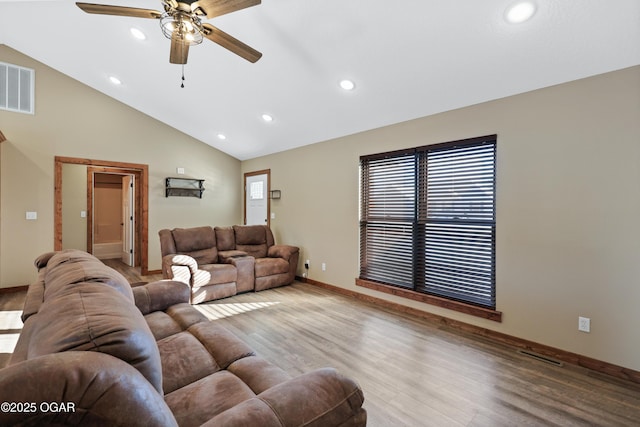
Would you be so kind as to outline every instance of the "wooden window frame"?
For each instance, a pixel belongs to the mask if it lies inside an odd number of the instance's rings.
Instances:
[[[503,314],[495,309],[495,184],[497,135],[487,136],[365,156],[360,158],[361,170],[360,275],[356,280],[356,285],[433,305],[500,322]],[[448,196],[439,188],[441,176],[455,175],[453,182],[462,187],[460,195]],[[463,174],[473,174],[473,181],[468,180],[465,188]],[[476,176],[484,182],[481,192]],[[439,235],[438,227],[447,231]],[[474,165],[460,165],[468,162]],[[471,233],[468,241],[466,233]]]

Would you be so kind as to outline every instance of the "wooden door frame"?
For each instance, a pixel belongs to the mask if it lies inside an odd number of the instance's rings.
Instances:
[[[142,209],[142,201],[138,194],[142,192],[141,184],[141,180],[142,171],[137,169],[128,169],[112,167],[105,167],[87,166],[87,252],[93,253],[93,212],[94,182],[93,177],[95,173],[113,174],[122,176],[127,175],[133,175],[135,180],[134,193],[135,198],[134,205],[134,243],[135,247],[134,254],[134,266],[141,266],[141,251],[142,241],[141,222],[138,214]]]
[[[243,183],[244,191],[244,196],[243,200],[244,208],[244,214],[243,223],[246,224],[247,222],[247,177],[265,174],[267,175],[267,189],[266,193],[267,201],[267,226],[270,227],[271,212],[270,207],[270,193],[271,183],[270,185],[271,177],[271,173],[270,169],[262,170],[244,173],[244,179]]]
[[[55,156],[54,161],[54,250],[58,251],[62,249],[62,170],[63,164],[78,164],[93,167],[118,168],[136,172],[140,174],[140,193],[137,197],[139,198],[140,208],[138,214],[140,221],[140,257],[141,275],[149,275],[148,264],[148,188],[149,177],[148,165],[131,163],[109,161],[69,157]]]

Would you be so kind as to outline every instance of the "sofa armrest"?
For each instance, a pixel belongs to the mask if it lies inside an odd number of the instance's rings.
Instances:
[[[182,254],[170,254],[172,255],[167,255],[163,257],[163,263],[170,266],[184,266],[190,269],[191,274],[195,274],[198,269],[198,265],[196,260],[192,257],[188,255]]]
[[[219,414],[203,425],[207,427],[221,426],[230,427],[253,425],[259,425],[263,427],[298,426],[366,426],[366,412],[362,407],[364,397],[361,389],[355,382],[341,375],[334,368],[325,368],[313,371],[279,384],[242,403]]]
[[[274,245],[268,248],[268,257],[275,258],[282,258],[288,261],[292,255],[298,253],[299,249],[298,247],[287,245]]]
[[[180,281],[193,286],[193,279],[196,275],[198,271],[198,265],[196,260],[192,256],[181,254],[172,254],[162,257],[162,265],[163,277],[166,279],[170,279]]]
[[[35,259],[34,264],[36,267],[38,271],[47,266],[48,262],[52,256],[53,256],[57,253],[55,252],[48,252],[39,256]]]
[[[183,303],[188,303],[190,294],[189,286],[183,282],[170,280],[161,280],[132,288],[135,304],[143,315],[156,311],[163,311],[176,304]]]
[[[244,251],[236,250],[228,250],[226,251],[220,251],[218,252],[218,256],[220,263],[230,263],[231,260],[238,257],[243,257],[248,255],[248,253]]]
[[[89,351],[70,351],[61,353],[54,353],[24,361],[0,370],[0,402],[15,402],[15,408],[8,406],[0,412],[0,425],[81,425],[177,426],[177,422],[163,398],[145,378],[134,368],[121,360],[105,354]]]
[[[22,314],[21,319],[23,323],[32,315],[37,313],[44,300],[44,293],[45,291],[44,280],[38,280],[38,281],[29,285],[26,296]]]

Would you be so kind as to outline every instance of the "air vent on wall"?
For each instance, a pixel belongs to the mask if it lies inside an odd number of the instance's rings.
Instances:
[[[34,114],[34,70],[6,63],[0,62],[0,109],[18,112]]]

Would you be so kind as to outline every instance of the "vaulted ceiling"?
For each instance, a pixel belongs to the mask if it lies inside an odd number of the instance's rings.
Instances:
[[[206,21],[263,53],[259,62],[251,63],[207,40],[190,49],[188,63],[184,66],[185,88],[181,88],[182,66],[169,63],[170,41],[162,35],[158,20],[85,14],[71,0],[0,1],[0,42],[230,155],[242,160],[356,133],[366,130],[640,64],[640,0],[534,0],[536,10],[531,20],[518,24],[507,22],[505,12],[517,0],[264,0],[261,4]],[[90,0],[96,3],[162,10],[161,0]],[[347,92],[338,85],[343,78],[354,81],[355,89]],[[133,26],[147,35],[145,40],[136,40],[129,31]],[[112,75],[122,82],[115,86],[109,79]],[[263,113],[274,117],[270,123],[262,119]]]

